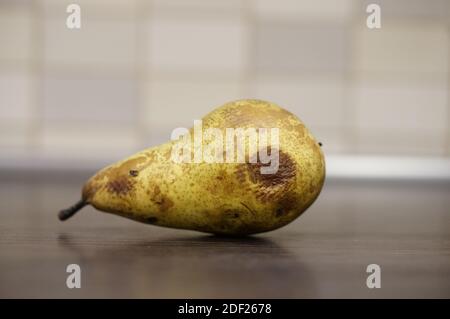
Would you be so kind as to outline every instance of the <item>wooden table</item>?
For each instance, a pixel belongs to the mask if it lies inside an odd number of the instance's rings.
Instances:
[[[400,182],[328,181],[319,199],[304,215],[283,229],[245,239],[227,239],[189,231],[172,230],[141,224],[87,208],[72,219],[64,223],[57,221],[56,212],[77,200],[83,180],[90,174],[81,173],[76,176],[8,173],[0,177],[0,297],[61,298],[93,297],[132,298],[258,298],[349,297],[353,298],[412,297],[450,297],[450,184],[433,182]],[[78,264],[81,268],[81,289],[67,289],[66,282],[68,264]],[[369,289],[366,285],[368,264],[378,264],[381,268],[381,289]]]

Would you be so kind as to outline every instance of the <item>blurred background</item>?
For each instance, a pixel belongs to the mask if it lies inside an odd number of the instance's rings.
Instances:
[[[191,0],[116,0],[112,1],[20,0],[0,0],[0,169],[95,169],[139,150],[168,140],[173,129],[180,126],[188,127],[212,109],[228,101],[243,98],[256,98],[274,101],[299,116],[325,146],[330,175],[391,173],[442,176],[450,175],[450,115],[449,92],[450,3],[446,0],[405,0],[387,1],[331,0],[309,1],[231,0],[227,1]],[[373,2],[381,5],[381,29],[369,29],[366,25],[366,6]],[[66,28],[66,8],[72,2],[81,6],[81,29]]]
[[[0,0],[0,297],[109,297],[204,298],[345,297],[358,298],[427,297],[450,297],[450,77],[450,1],[446,0],[226,0]],[[327,181],[318,200],[301,218],[279,230],[250,238],[230,240],[191,232],[154,227],[96,212],[89,206],[65,224],[55,218],[58,211],[77,201],[84,181],[98,169],[142,149],[167,141],[174,127],[188,127],[215,107],[242,97],[271,100],[299,116],[323,145],[327,163]],[[383,289],[367,289],[365,268],[374,262],[383,268]],[[82,289],[66,288],[66,265],[78,263],[83,270]],[[66,28],[67,8],[72,2],[81,5],[81,29]],[[368,29],[366,6],[373,2],[381,6],[381,29]]]

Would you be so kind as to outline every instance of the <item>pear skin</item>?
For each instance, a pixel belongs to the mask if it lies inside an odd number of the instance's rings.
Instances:
[[[214,110],[203,118],[203,130],[210,128],[218,128],[225,134],[225,128],[279,128],[279,145],[269,151],[278,151],[278,170],[272,174],[261,174],[262,162],[251,163],[247,160],[256,154],[248,154],[245,163],[210,163],[202,162],[180,163],[174,162],[171,156],[174,147],[178,141],[170,141],[164,144],[144,150],[101,170],[87,181],[82,190],[82,199],[71,208],[61,211],[59,215],[61,220],[67,219],[84,206],[90,204],[99,210],[153,225],[225,235],[240,236],[270,231],[281,227],[291,222],[303,213],[318,197],[325,180],[325,160],[320,146],[305,126],[295,115],[272,103],[259,100],[238,100],[224,105]],[[208,146],[208,140],[203,139],[203,147]],[[192,128],[189,133],[194,136]]]

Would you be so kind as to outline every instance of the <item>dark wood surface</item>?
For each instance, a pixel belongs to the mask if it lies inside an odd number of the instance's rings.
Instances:
[[[0,178],[0,297],[63,298],[93,297],[150,298],[238,298],[367,297],[371,298],[394,297],[450,297],[450,185],[440,183],[400,182],[328,181],[318,201],[301,217],[283,229],[244,239],[227,239],[189,231],[167,229],[141,224],[87,208],[72,219],[62,224],[56,217],[57,211],[77,201],[85,174],[73,179],[63,175],[48,177],[33,175],[26,177],[12,175]],[[80,289],[67,289],[66,284],[66,266],[73,263],[80,264],[82,272]],[[382,272],[380,289],[368,289],[366,285],[366,266],[373,263],[380,264]]]

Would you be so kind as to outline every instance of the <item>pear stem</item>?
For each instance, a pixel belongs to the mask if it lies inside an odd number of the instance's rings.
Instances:
[[[62,221],[69,219],[69,218],[75,214],[81,209],[88,204],[84,199],[80,199],[79,201],[72,206],[66,209],[61,210],[58,215],[59,219]]]

